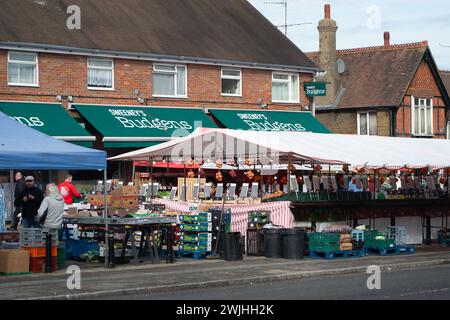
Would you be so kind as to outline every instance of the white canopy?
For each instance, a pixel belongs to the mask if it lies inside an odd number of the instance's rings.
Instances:
[[[208,160],[242,158],[259,159],[270,159],[272,163],[282,163],[276,161],[291,154],[295,160],[300,160],[307,163],[340,164],[349,164],[353,166],[362,166],[379,168],[384,167],[400,168],[402,167],[419,168],[428,166],[436,168],[450,167],[450,140],[436,139],[423,139],[388,137],[329,134],[298,132],[271,132],[199,128],[188,136],[150,147],[109,158],[109,160],[121,160],[138,161],[163,156],[181,160],[198,159]]]

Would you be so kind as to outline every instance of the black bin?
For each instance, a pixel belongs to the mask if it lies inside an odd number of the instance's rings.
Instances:
[[[281,229],[264,229],[264,251],[265,257],[272,258],[282,258],[282,246]]]
[[[235,261],[242,260],[243,258],[243,252],[242,247],[241,234],[238,232],[229,232],[228,234],[227,232],[226,240],[224,244],[224,259],[227,261]]]
[[[305,245],[304,240],[304,235],[305,233],[303,229],[297,228],[292,229],[284,229],[281,231],[282,243],[282,254],[283,258],[288,259],[304,259],[304,249]]]

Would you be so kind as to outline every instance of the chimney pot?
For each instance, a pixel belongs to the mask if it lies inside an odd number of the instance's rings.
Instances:
[[[390,45],[390,33],[388,32],[384,32],[384,46],[389,47]]]
[[[331,19],[331,8],[330,4],[325,4],[324,10],[325,12],[325,19]]]

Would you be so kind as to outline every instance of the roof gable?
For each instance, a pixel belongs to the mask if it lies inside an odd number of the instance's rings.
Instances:
[[[311,68],[316,68],[312,61],[249,3],[245,0],[224,1],[220,0],[91,0],[0,0],[2,9],[0,11],[0,42],[34,43],[79,48],[139,53],[147,53],[166,56],[187,57]],[[66,28],[66,8],[70,5],[78,5],[81,10],[81,30],[70,30]]]
[[[426,41],[416,43],[375,47],[340,50],[337,51],[337,58],[343,60],[346,65],[346,70],[342,76],[342,84],[345,90],[337,106],[339,108],[365,108],[398,106],[406,92],[428,48],[428,43]],[[317,63],[318,61],[318,52],[307,54]]]

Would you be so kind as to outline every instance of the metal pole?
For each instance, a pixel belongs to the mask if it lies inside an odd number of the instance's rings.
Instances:
[[[108,215],[108,196],[106,187],[107,181],[107,170],[106,168],[103,170],[104,174],[104,209],[105,229],[105,253],[104,251],[105,257],[105,267],[108,267],[110,262],[109,259],[109,236]]]
[[[11,220],[13,226],[14,224],[14,218],[15,220],[14,214],[15,210],[14,205],[14,171],[12,168],[10,171],[10,182],[11,200]]]
[[[183,188],[184,202],[188,201],[187,200],[187,187],[186,170],[186,163],[183,159],[184,167],[184,183]]]
[[[136,171],[136,167],[133,161],[132,173],[132,177],[131,179],[133,184],[135,184],[135,176],[136,172],[134,171]]]

